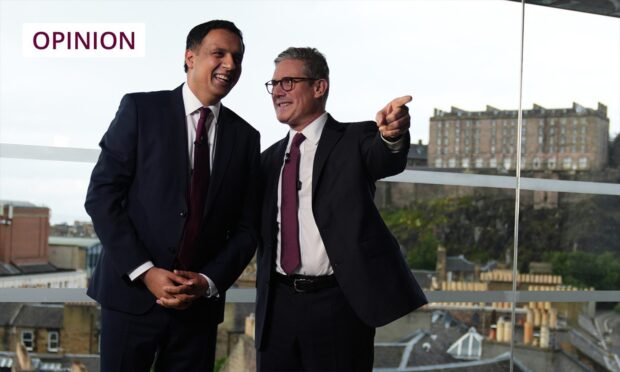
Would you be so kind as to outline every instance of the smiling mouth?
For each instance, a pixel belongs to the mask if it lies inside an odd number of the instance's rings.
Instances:
[[[287,107],[291,105],[291,103],[289,102],[278,102],[277,104],[276,102],[276,107],[281,108]]]
[[[214,77],[219,81],[225,84],[230,84],[231,82],[231,77],[227,75],[223,74],[215,74],[215,76]]]

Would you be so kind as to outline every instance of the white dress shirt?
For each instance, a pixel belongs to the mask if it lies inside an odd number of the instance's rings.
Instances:
[[[300,156],[299,179],[301,183],[301,188],[298,192],[299,202],[298,214],[300,251],[301,264],[294,274],[313,276],[329,275],[333,274],[333,269],[330,263],[326,250],[313,214],[312,205],[312,189],[313,167],[315,157],[321,135],[327,120],[327,112],[324,113],[307,126],[301,132],[306,139],[300,144]],[[277,238],[276,269],[278,273],[286,275],[280,264],[281,254],[281,192],[282,168],[278,184],[277,213],[278,234]],[[401,150],[405,144],[403,137],[395,141],[391,142],[382,137],[383,142],[393,153]],[[290,128],[285,155],[289,153],[293,137],[297,132]]]
[[[299,197],[299,203],[298,216],[301,265],[294,273],[298,274],[315,276],[324,275],[331,275],[333,271],[315,220],[312,211],[312,188],[313,166],[317,148],[328,114],[324,113],[304,128],[301,133],[307,138],[300,144],[300,155],[299,178],[301,182],[301,188],[298,193]],[[281,251],[281,230],[280,226],[281,216],[281,183],[282,169],[278,185],[278,194],[277,205],[278,209],[277,222],[280,231],[277,238],[276,271],[285,275],[280,263]],[[297,132],[291,129],[287,146],[285,153],[289,153],[293,137]]]
[[[182,94],[186,117],[188,153],[190,162],[190,169],[193,169],[194,155],[194,145],[197,126],[200,115],[200,110],[203,106],[202,104],[185,83],[182,88]],[[207,133],[210,153],[210,165],[212,170],[213,160],[215,152],[215,141],[217,129],[217,119],[219,115],[221,104],[219,101],[216,105],[208,106],[212,113],[206,119],[212,122]],[[155,266],[151,261],[147,261],[128,274],[131,281],[133,281],[149,269]],[[205,274],[200,274],[206,278],[209,284],[209,289],[206,296],[212,296],[217,294],[217,289],[212,281]]]

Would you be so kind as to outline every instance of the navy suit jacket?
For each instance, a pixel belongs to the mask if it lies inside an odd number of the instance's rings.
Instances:
[[[85,204],[103,246],[102,252],[88,289],[88,294],[104,307],[133,314],[146,313],[155,303],[155,298],[140,280],[130,281],[128,274],[146,261],[152,261],[156,267],[171,270],[181,241],[188,208],[188,187],[190,175],[186,122],[181,86],[172,91],[127,94],[123,98],[115,118],[100,142],[101,153],[92,173]],[[218,119],[215,152],[199,242],[201,256],[191,269],[205,274],[214,282],[220,293],[219,298],[210,299],[219,314],[218,321],[222,321],[225,292],[239,276],[253,255],[257,244],[258,200],[260,149],[259,133],[235,113],[222,105]]]
[[[352,308],[363,322],[374,327],[384,325],[427,303],[425,296],[410,271],[400,251],[399,245],[383,221],[374,203],[375,181],[401,172],[405,168],[409,145],[397,153],[392,153],[385,145],[374,122],[350,123],[339,123],[329,115],[318,144],[313,167],[312,192],[312,208],[315,220],[339,285]],[[274,271],[277,245],[277,190],[280,173],[288,140],[288,136],[264,151],[261,157],[261,175],[264,192],[261,229],[262,243],[258,251],[256,330],[256,346],[260,348],[265,327],[272,321],[268,309],[271,276]],[[410,140],[408,133],[404,139],[408,145]]]

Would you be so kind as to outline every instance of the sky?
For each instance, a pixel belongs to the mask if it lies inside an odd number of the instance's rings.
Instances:
[[[243,31],[246,49],[241,80],[223,102],[261,131],[263,149],[286,135],[286,126],[276,121],[270,98],[262,84],[272,78],[274,57],[289,46],[313,46],[326,55],[331,71],[331,84],[327,110],[339,121],[370,120],[393,97],[411,94],[412,141],[427,143],[429,119],[435,108],[449,110],[452,105],[470,111],[484,110],[486,105],[513,110],[519,106],[521,4],[504,0],[468,1],[265,1],[93,1],[0,1],[0,143],[87,148],[95,149],[116,111],[122,95],[128,92],[174,89],[186,80],[182,67],[186,34],[194,25],[216,18],[232,20]],[[608,106],[611,136],[620,133],[620,19],[528,5],[525,16],[523,107],[530,108],[535,103],[548,108],[570,108],[573,102],[595,109],[599,101]],[[146,38],[146,54],[140,58],[29,58],[22,51],[22,28],[25,23],[144,23]],[[51,208],[52,223],[89,219],[82,207],[92,164],[38,160],[0,159],[0,199],[28,201]]]

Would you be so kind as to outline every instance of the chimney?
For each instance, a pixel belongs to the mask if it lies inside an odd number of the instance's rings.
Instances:
[[[447,272],[446,263],[446,248],[440,245],[439,245],[437,249],[436,273],[436,274],[438,278],[439,282],[445,282],[447,279],[446,270]]]

